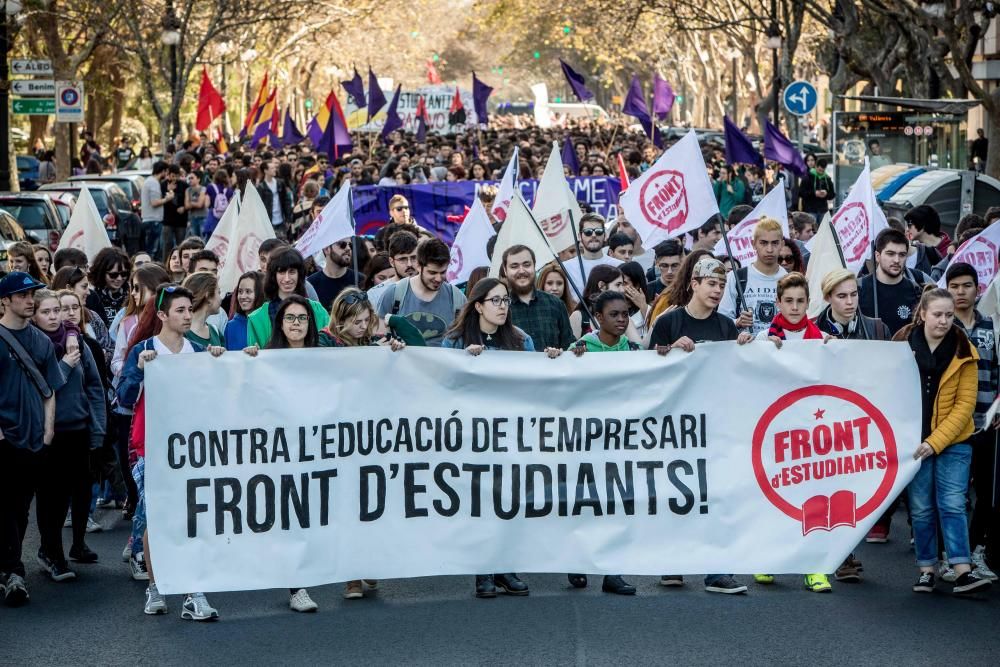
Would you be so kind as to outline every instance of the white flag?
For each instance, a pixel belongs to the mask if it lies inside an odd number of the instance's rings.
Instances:
[[[817,317],[826,305],[822,292],[821,286],[824,278],[834,270],[845,268],[844,263],[837,248],[837,243],[832,231],[831,218],[827,215],[820,224],[817,232],[813,237],[812,251],[806,269],[806,275],[809,286],[810,301],[807,312],[810,318]]]
[[[763,217],[768,217],[777,220],[781,225],[783,237],[789,238],[789,233],[785,195],[784,179],[779,179],[777,186],[765,195],[753,210],[727,234],[732,255],[731,259],[737,260],[741,266],[746,266],[756,260],[756,254],[753,244],[753,233],[759,219]],[[717,256],[728,255],[725,240],[721,238],[717,243],[713,252]]]
[[[1000,249],[1000,225],[992,224],[975,236],[969,239],[958,248],[950,261],[949,267],[961,262],[970,264],[976,269],[978,276],[978,296],[982,296],[997,276],[998,270],[998,249]],[[947,288],[946,279],[943,275],[938,282],[938,287]]]
[[[515,146],[514,151],[501,180],[496,198],[491,208],[491,211],[495,219],[501,223],[505,221],[509,207],[517,189],[517,181],[519,166],[519,149]]]
[[[565,177],[564,168],[558,142],[553,142],[553,147],[542,177],[539,182],[532,211],[535,218],[548,238],[550,246],[554,252],[559,252],[575,245],[572,226],[578,223],[583,214]]]
[[[354,236],[354,225],[353,212],[351,208],[350,186],[345,184],[327,204],[296,243],[295,248],[305,257],[321,253],[323,249],[339,241]]]
[[[843,203],[832,217],[832,225],[839,238],[846,262],[847,268],[857,273],[871,253],[870,248],[878,233],[887,227],[887,222],[877,203],[871,183],[870,167],[865,157],[865,166],[852,187]],[[812,254],[815,241],[815,237],[805,245]]]
[[[91,263],[99,251],[112,245],[108,236],[104,222],[89,191],[88,187],[83,183],[69,222],[60,239],[57,249],[74,248],[83,251]]]
[[[645,248],[652,248],[656,243],[699,227],[719,211],[695,132],[691,131],[660,157],[653,166],[632,182],[620,200],[628,221],[635,227]]]
[[[524,245],[532,249],[535,255],[535,263],[536,269],[556,258],[546,238],[539,230],[534,221],[526,203],[518,191],[514,196],[509,209],[507,219],[501,228],[494,249],[489,277],[499,277],[503,254],[506,249],[516,245]]]
[[[275,236],[267,211],[255,187],[248,185],[245,190],[233,230],[224,255],[219,255],[220,261],[218,270],[220,290],[224,295],[236,290],[240,276],[246,272],[260,269],[259,248],[262,242]],[[230,205],[223,217],[229,214]]]
[[[205,245],[205,249],[213,252],[220,260],[220,269],[228,251],[228,246],[234,234],[240,208],[238,190],[230,199],[221,219]],[[247,187],[253,187],[249,183]]]
[[[451,257],[447,277],[448,281],[452,283],[459,283],[467,281],[472,270],[478,267],[489,266],[490,262],[486,249],[488,241],[496,234],[488,217],[484,206],[478,197],[475,197],[471,208],[461,225],[451,248]]]

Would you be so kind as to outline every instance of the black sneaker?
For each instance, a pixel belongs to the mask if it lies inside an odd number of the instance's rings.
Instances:
[[[742,585],[731,576],[726,575],[717,579],[710,585],[705,585],[705,590],[711,593],[734,594],[741,594],[746,593],[748,589],[746,585]]]
[[[935,586],[935,574],[928,572],[921,572],[917,581],[912,588],[913,591],[919,593],[933,593]]]
[[[37,561],[41,569],[45,573],[54,581],[59,582],[76,579],[76,574],[68,566],[65,560],[55,561],[51,559],[40,550],[37,555]]]
[[[98,555],[85,544],[72,546],[69,552],[69,558],[75,562],[89,564],[98,562]]]
[[[4,586],[4,601],[7,606],[14,607],[22,605],[29,601],[30,597],[27,588],[23,579],[19,574],[12,573],[7,576]]]
[[[621,575],[608,575],[603,578],[602,589],[605,592],[620,595],[636,595],[636,589],[633,585],[629,584],[623,579]]]
[[[493,575],[476,575],[475,592],[475,596],[479,598],[496,598],[496,589]]]
[[[953,593],[959,595],[969,594],[980,590],[985,591],[991,587],[991,582],[989,579],[981,578],[977,572],[973,571],[963,573],[956,578]]]

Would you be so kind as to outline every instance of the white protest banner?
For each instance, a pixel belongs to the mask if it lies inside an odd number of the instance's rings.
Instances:
[[[467,281],[474,268],[490,265],[490,259],[486,250],[487,242],[496,234],[480,199],[475,197],[471,208],[461,225],[450,250],[450,262],[447,274],[448,281],[452,283],[459,283]]]
[[[519,193],[515,191],[508,213],[506,222],[501,226],[494,249],[489,277],[499,277],[503,255],[504,251],[515,245],[525,245],[533,250],[535,257],[536,269],[555,259],[555,255],[548,244],[548,240],[539,230],[526,203]]]
[[[785,196],[784,179],[778,179],[778,185],[768,192],[748,215],[728,232],[729,248],[732,252],[732,258],[738,261],[741,266],[746,266],[755,261],[757,256],[753,244],[753,233],[758,221],[763,217],[767,217],[777,220],[781,226],[783,237],[788,238],[789,234]],[[713,252],[717,257],[728,255],[725,239],[720,239],[717,243]]]
[[[354,222],[350,196],[350,185],[341,188],[336,194],[326,205],[295,244],[295,248],[305,257],[321,253],[323,249],[337,242],[350,237],[354,236]]]
[[[820,224],[817,232],[813,237],[812,251],[806,269],[806,277],[808,282],[810,299],[807,313],[810,318],[816,318],[827,305],[822,292],[822,282],[827,275],[835,270],[845,268],[833,231],[830,215],[826,214]]]
[[[651,248],[661,240],[674,237],[698,227],[720,212],[718,206],[695,132],[692,130],[663,154],[653,166],[632,182],[626,192],[621,195],[620,202],[629,222],[635,227],[646,248]]]
[[[240,208],[238,190],[230,199],[226,208],[214,231],[206,243],[205,249],[213,252],[220,260],[220,270],[227,255],[230,241],[235,233]]]
[[[553,141],[553,146],[542,176],[539,182],[532,210],[534,217],[548,238],[549,244],[553,251],[557,253],[574,246],[573,224],[578,224],[583,214],[576,199],[571,190],[565,176],[563,163],[558,143]]]
[[[860,270],[865,261],[871,254],[871,246],[879,232],[888,227],[884,214],[879,207],[871,184],[870,167],[866,156],[864,168],[853,185],[844,201],[832,217],[832,225],[838,236],[844,255],[847,268],[856,273]],[[811,253],[815,240],[811,239],[805,244]]]
[[[80,191],[69,222],[62,234],[57,249],[74,248],[83,251],[91,262],[102,249],[111,247],[111,243],[103,220],[97,208],[93,198],[86,184],[81,184]]]
[[[255,187],[247,187],[237,214],[235,223],[225,248],[225,253],[221,255],[218,270],[220,291],[224,294],[235,291],[240,277],[243,273],[260,269],[259,250],[262,241],[276,237],[266,209]],[[229,215],[229,211],[237,207],[229,206],[223,216]]]
[[[949,267],[959,263],[968,263],[974,267],[978,275],[978,296],[982,296],[998,274],[998,250],[1000,250],[1000,225],[993,224],[958,247],[951,259]],[[938,282],[938,287],[947,288],[946,280],[943,275]]]
[[[146,416],[145,500],[157,582],[161,593],[307,587],[338,581],[488,572],[567,572],[639,574],[727,572],[833,572],[920,467],[912,456],[919,442],[919,376],[909,347],[891,343],[835,340],[786,342],[780,351],[770,344],[701,343],[693,353],[590,353],[551,360],[538,353],[488,351],[474,358],[462,350],[361,348],[262,351],[256,359],[242,354],[164,356],[145,366]],[[254,387],[234,399],[232,387]]]
[[[507,212],[516,191],[516,183],[518,175],[519,165],[519,148],[515,146],[514,150],[500,183],[496,198],[492,206],[491,211],[495,219],[502,222],[506,219]]]

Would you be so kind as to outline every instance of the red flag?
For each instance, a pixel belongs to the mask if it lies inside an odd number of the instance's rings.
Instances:
[[[209,79],[207,69],[204,65],[198,99],[198,106],[195,127],[198,132],[207,130],[211,125],[214,119],[222,115],[226,108],[225,101]]]
[[[455,93],[449,110],[449,113],[453,114],[464,108],[460,95],[459,89],[456,87]]]
[[[424,97],[422,95],[418,97],[418,101],[415,114],[415,118],[426,120],[424,121],[429,121],[429,118]]]
[[[441,84],[442,80],[439,74],[436,69],[436,67],[431,59],[426,60],[427,77],[429,84]]]
[[[619,171],[619,177],[621,189],[621,193],[624,193],[630,185],[628,175],[621,151],[617,155],[617,159]]]

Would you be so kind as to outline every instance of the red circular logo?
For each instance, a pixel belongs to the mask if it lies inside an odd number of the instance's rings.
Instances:
[[[250,233],[241,240],[238,248],[237,259],[237,267],[241,274],[253,270],[258,270],[260,267],[260,260],[258,251],[262,241],[255,233]]]
[[[661,170],[651,174],[644,183],[640,191],[639,204],[643,214],[649,222],[665,230],[670,233],[684,225],[688,214],[688,205],[683,172],[671,170]]]
[[[832,530],[841,526],[853,526],[874,512],[888,497],[898,473],[897,447],[892,429],[884,414],[864,397],[853,391],[833,385],[814,385],[792,391],[779,398],[763,414],[754,430],[752,444],[752,463],[757,482],[768,501],[787,516],[801,522],[803,535],[815,530]],[[851,490],[844,488],[849,479]]]
[[[566,227],[568,223],[568,217],[560,213],[538,221],[545,235],[550,238],[556,238]]]
[[[451,282],[457,279],[461,272],[464,265],[461,247],[457,245],[453,245],[451,249],[451,255],[448,272],[447,273],[447,280]]]
[[[869,238],[870,230],[868,213],[863,203],[858,201],[842,206],[831,219],[839,237],[846,262],[850,265],[860,260],[868,255],[870,248]]]

